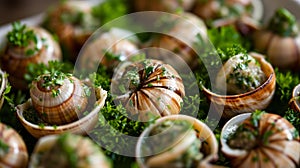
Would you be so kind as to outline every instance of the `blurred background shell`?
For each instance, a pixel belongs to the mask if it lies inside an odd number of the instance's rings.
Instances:
[[[27,71],[27,66],[32,63],[34,64],[41,63],[48,64],[48,61],[55,60],[62,60],[62,55],[60,47],[49,32],[43,28],[34,26],[36,27],[27,27],[28,30],[33,30],[37,38],[36,45],[41,48],[32,55],[27,55],[27,51],[34,48],[33,44],[29,44],[29,46],[25,47],[12,46],[7,43],[5,48],[4,53],[1,53],[1,68],[9,74],[9,80],[12,86],[18,89],[27,89],[27,84],[24,77]]]
[[[21,136],[13,129],[2,123],[0,123],[0,141],[1,145],[0,154],[0,167],[7,168],[5,167],[18,168],[23,168],[27,167],[28,159],[29,158],[26,145]]]
[[[48,167],[46,168],[69,167],[73,167],[96,168],[108,168],[112,167],[111,163],[106,157],[100,148],[93,141],[88,138],[77,135],[68,133],[60,135],[49,135],[42,138],[37,142],[30,160],[29,168]]]

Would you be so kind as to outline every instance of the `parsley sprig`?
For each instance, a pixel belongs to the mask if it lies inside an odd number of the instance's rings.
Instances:
[[[49,60],[48,65],[42,64],[44,63],[36,64],[30,64],[27,68],[28,72],[24,75],[25,79],[29,82],[32,82],[33,80],[38,81],[43,81],[41,86],[47,89],[51,89],[53,97],[55,97],[59,95],[60,94],[60,90],[55,87],[63,85],[64,80],[72,75],[67,71],[72,69],[67,64],[56,61],[50,61]]]
[[[36,45],[38,40],[36,34],[32,31],[34,30],[29,30],[25,24],[22,24],[18,21],[13,23],[12,24],[13,29],[9,32],[8,32],[7,36],[6,36],[9,43],[10,44],[14,46],[22,47],[26,47],[31,43],[29,42],[34,42]]]

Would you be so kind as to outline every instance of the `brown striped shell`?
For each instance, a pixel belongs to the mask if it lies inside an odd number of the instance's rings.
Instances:
[[[0,108],[1,110],[4,100],[4,95],[3,95],[7,86],[8,82],[7,84],[8,80],[7,82],[7,74],[0,69]]]
[[[270,103],[274,95],[276,83],[276,79],[274,70],[270,63],[267,62],[262,55],[255,53],[249,53],[249,55],[253,56],[258,62],[261,66],[262,71],[266,74],[267,80],[261,85],[255,89],[251,91],[245,93],[234,95],[222,95],[215,93],[204,87],[203,86],[203,91],[206,96],[210,101],[217,112],[225,118],[230,118],[239,114],[244,113],[252,112],[258,109],[262,110],[266,108]]]
[[[48,75],[45,75],[38,79],[40,80],[33,81],[30,90],[30,95],[34,109],[36,110],[40,118],[42,118],[46,123],[60,125],[66,124],[74,121],[78,119],[86,109],[88,102],[88,96],[85,92],[85,86],[80,80],[73,76],[64,78],[62,85],[55,88],[48,88],[43,87],[43,77]],[[53,96],[53,89],[57,90],[59,92],[57,96]]]
[[[157,60],[148,59],[135,63],[123,63],[117,70],[113,78],[112,83],[112,93],[116,95],[118,100],[120,100],[125,107],[131,114],[132,116],[136,116],[140,120],[145,121],[149,119],[149,117],[156,116],[165,116],[179,113],[181,108],[181,103],[183,102],[183,98],[185,94],[184,86],[181,78],[174,68],[169,65]]]
[[[250,113],[246,114],[242,114],[233,118],[223,127],[221,135],[222,152],[231,160],[232,167],[237,167],[235,168],[244,167],[269,168],[282,167],[294,168],[299,167],[300,163],[300,142],[299,135],[295,134],[296,129],[285,119],[280,116],[275,114],[263,113],[258,121],[257,126],[254,126],[251,118]],[[246,128],[252,131],[257,131],[256,141],[256,145],[248,150],[242,149],[233,149],[228,145],[226,140],[229,134],[233,133],[237,127],[242,124]]]
[[[70,167],[72,166],[86,168],[108,168],[112,167],[109,160],[106,157],[100,148],[90,139],[86,137],[81,136],[68,133],[60,135],[50,135],[40,138],[35,147],[29,163],[29,167],[32,168],[45,167],[49,168],[66,167]],[[70,157],[76,158],[76,160],[70,161]]]
[[[28,27],[29,30],[33,30],[37,38],[37,42],[36,46],[40,49],[32,55],[26,55],[26,51],[29,49],[33,49],[35,46],[32,41],[29,46],[25,47],[7,46],[3,55],[1,55],[1,63],[2,69],[8,73],[10,82],[12,86],[18,89],[27,89],[27,84],[25,81],[24,76],[27,71],[27,66],[31,63],[35,64],[40,63],[48,64],[48,61],[55,60],[62,60],[62,55],[61,50],[57,42],[53,38],[48,31],[40,27]]]
[[[170,59],[175,55],[170,55],[169,54],[160,49],[164,49],[176,54],[184,60],[191,68],[195,68],[198,64],[197,60],[198,56],[192,48],[198,40],[197,36],[199,35],[204,39],[206,39],[207,33],[207,29],[205,23],[198,17],[191,13],[185,12],[173,18],[168,18],[167,22],[172,20],[171,24],[174,24],[170,29],[166,28],[166,34],[162,34],[157,37],[151,42],[150,47],[155,47],[158,49],[151,49],[149,55],[155,59]],[[156,56],[160,56],[160,58],[156,58]]]
[[[200,139],[201,142],[203,142],[199,149],[203,155],[203,157],[196,166],[200,168],[211,168],[214,166],[209,163],[211,161],[216,161],[218,158],[218,144],[214,134],[206,124],[192,117],[184,115],[173,115],[169,116],[163,117],[159,119],[153,124],[146,128],[140,136],[136,148],[136,159],[139,167],[144,168],[151,167],[147,165],[147,157],[155,157],[157,162],[160,163],[158,167],[164,167],[164,164],[169,160],[175,159],[181,156],[190,145],[191,141],[195,138]],[[186,121],[190,123],[194,131],[187,131],[181,135],[178,135],[179,140],[176,140],[175,144],[168,144],[171,146],[167,146],[160,148],[166,151],[153,152],[153,151],[149,153],[149,149],[146,150],[150,144],[155,145],[160,145],[153,143],[155,136],[161,136],[161,138],[165,138],[167,129],[158,134],[149,136],[150,132],[157,127],[163,123],[170,121],[175,122],[182,121]],[[196,136],[191,135],[196,132]]]
[[[258,30],[260,31],[256,31],[253,35],[254,43],[255,48],[260,52],[265,53],[268,59],[271,63],[273,65],[280,68],[281,69],[289,69],[293,70],[298,71],[300,70],[300,35],[299,35],[295,37],[284,37],[277,35],[270,31],[266,30]]]
[[[69,59],[75,61],[78,53],[85,42],[90,36],[100,25],[100,22],[98,25],[98,20],[94,20],[96,19],[91,15],[92,2],[89,1],[80,0],[76,1],[68,1],[60,3],[59,5],[54,7],[47,13],[46,20],[46,28],[50,30],[55,33],[58,37],[62,46],[67,52]],[[72,23],[75,18],[79,18],[80,13],[82,15],[82,19],[86,19],[84,17],[88,20],[79,21],[85,23]]]
[[[92,130],[99,121],[98,120],[98,116],[100,109],[104,106],[107,96],[107,91],[104,90],[100,87],[96,87],[95,90],[96,101],[95,104],[92,104],[92,109],[87,112],[89,113],[80,118],[80,119],[70,123],[62,125],[45,125],[42,127],[37,123],[32,122],[32,121],[25,117],[32,108],[32,100],[30,99],[26,102],[23,104],[18,105],[15,109],[16,109],[17,116],[19,120],[21,123],[30,134],[36,138],[38,138],[42,137],[46,135],[60,134],[68,132],[70,133],[82,135],[86,135],[88,131]]]
[[[179,10],[180,9],[184,9],[182,10],[187,11],[191,9],[195,1],[196,0],[167,0],[169,1],[161,0],[150,0],[152,1],[146,0],[134,0],[134,9],[137,11],[158,11],[171,12],[175,12]]]
[[[138,47],[135,43],[135,39],[129,40],[131,39],[122,39],[128,36],[132,33],[122,29],[117,28],[113,28],[109,31],[104,33],[86,45],[82,53],[79,58],[80,62],[82,68],[91,68],[98,67],[99,63],[109,69],[113,69],[122,61],[127,61],[130,56],[138,51]]]
[[[296,111],[300,112],[300,84],[298,84],[293,90],[292,97],[289,103],[289,104],[293,110],[294,109]]]
[[[0,139],[1,143],[0,156],[0,167],[3,168],[25,168],[27,167],[28,159],[28,154],[26,146],[21,136],[13,129],[2,123],[0,123]],[[6,144],[8,148],[6,152],[3,146],[6,146]]]

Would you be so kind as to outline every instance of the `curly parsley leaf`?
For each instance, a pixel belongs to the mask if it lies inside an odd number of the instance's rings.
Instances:
[[[65,62],[64,63],[57,61],[49,61],[47,65],[43,63],[35,64],[32,63],[27,66],[27,72],[24,76],[25,80],[29,83],[30,83],[34,80],[39,76],[45,74],[56,74],[59,72],[68,73],[72,71],[73,67],[74,66],[69,63]],[[58,80],[54,82],[61,82]]]
[[[13,29],[9,32],[8,33],[6,36],[9,43],[10,44],[14,46],[25,47],[27,47],[28,46],[30,42],[34,42],[36,45],[37,41],[37,37],[33,30],[29,30],[25,24],[21,24],[18,20],[17,22],[13,22],[12,25]]]
[[[291,109],[288,109],[285,113],[284,118],[288,120],[296,129],[298,132],[299,134],[300,130],[300,113]]]
[[[275,95],[280,98],[280,100],[286,103],[286,105],[292,96],[292,92],[294,87],[300,83],[300,78],[299,74],[295,74],[290,71],[284,71],[286,72],[281,71],[277,68],[275,68],[276,80],[277,88],[275,92]]]

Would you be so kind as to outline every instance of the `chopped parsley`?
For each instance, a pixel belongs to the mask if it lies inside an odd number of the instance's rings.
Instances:
[[[26,47],[31,43],[29,42],[34,42],[36,45],[38,40],[36,34],[32,31],[34,30],[29,30],[25,24],[21,24],[18,20],[17,22],[13,22],[12,25],[13,29],[9,32],[8,33],[6,36],[9,43],[10,44],[14,46],[22,47]]]

